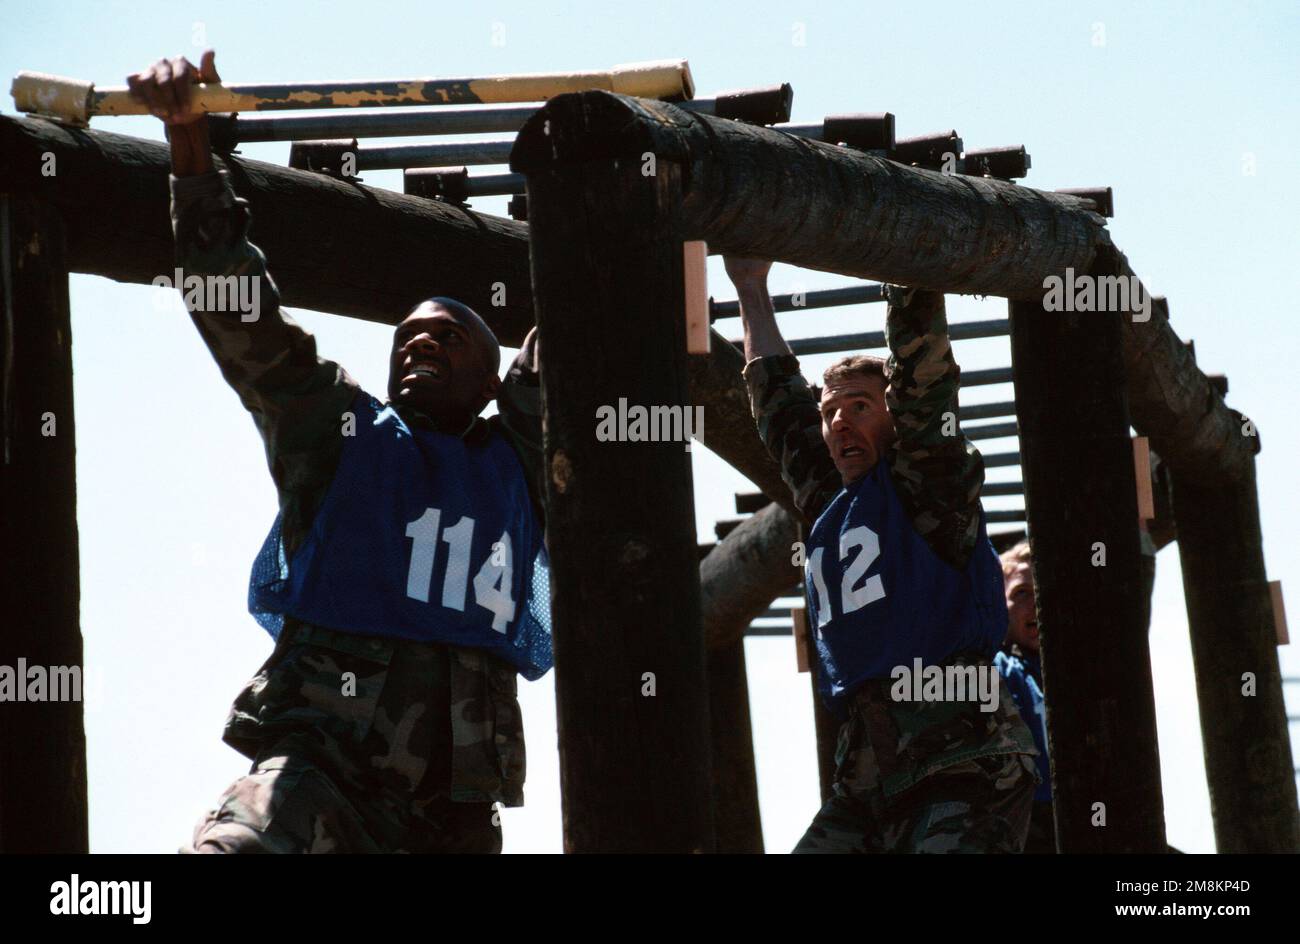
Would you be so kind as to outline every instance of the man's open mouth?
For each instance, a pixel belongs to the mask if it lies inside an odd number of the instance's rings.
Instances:
[[[842,448],[840,454],[842,458],[852,458],[863,457],[867,454],[864,449],[858,446],[849,445]]]
[[[421,378],[438,381],[444,379],[449,372],[443,365],[430,362],[424,362],[409,368],[406,375],[403,379],[404,383],[416,378]]]

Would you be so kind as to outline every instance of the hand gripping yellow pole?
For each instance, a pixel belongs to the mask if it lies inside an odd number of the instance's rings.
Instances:
[[[543,101],[563,93],[599,89],[645,98],[690,100],[695,90],[686,60],[661,60],[620,65],[606,71],[491,76],[472,78],[352,81],[247,85],[197,84],[191,97],[195,107],[208,112],[238,112],[342,108],[476,104]],[[92,116],[149,114],[147,107],[132,98],[127,87],[96,89],[93,83],[35,72],[20,72],[13,80],[11,91],[17,110],[85,126]]]

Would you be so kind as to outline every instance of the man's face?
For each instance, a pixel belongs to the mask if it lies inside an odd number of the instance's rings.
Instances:
[[[1036,655],[1039,651],[1039,637],[1035,601],[1035,595],[1030,566],[1027,562],[1020,562],[1010,575],[1004,574],[1006,602],[1009,616],[1008,641],[1017,645],[1026,653]]]
[[[859,479],[874,467],[896,435],[892,420],[885,404],[885,379],[877,376],[852,375],[828,385],[823,391],[820,405],[822,420],[822,434],[845,486]]]
[[[396,327],[390,360],[389,397],[393,403],[412,407],[447,427],[465,426],[495,397],[500,385],[494,366],[499,358],[499,349],[489,331],[475,318],[437,302],[430,301],[422,304]]]

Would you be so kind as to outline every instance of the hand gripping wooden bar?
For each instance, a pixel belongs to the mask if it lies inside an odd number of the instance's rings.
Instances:
[[[560,94],[597,89],[644,98],[690,100],[695,88],[686,60],[658,60],[616,66],[606,71],[567,73],[544,73],[445,79],[413,79],[244,85],[200,84],[194,89],[194,106],[206,112],[242,112],[364,107],[455,105],[544,101]],[[92,116],[150,114],[146,106],[136,101],[125,87],[97,89],[92,82],[34,72],[18,72],[10,89],[17,110],[85,126]]]

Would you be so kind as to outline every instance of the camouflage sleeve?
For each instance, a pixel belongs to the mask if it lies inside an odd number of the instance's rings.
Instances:
[[[939,557],[959,569],[964,567],[974,549],[979,526],[980,492],[984,477],[983,459],[978,450],[961,432],[957,419],[960,369],[954,359],[949,341],[943,295],[937,292],[893,290],[886,320],[886,338],[889,348],[887,401],[898,435],[891,449],[891,467],[897,491],[917,530]]]
[[[334,474],[342,448],[343,415],[357,394],[358,386],[338,364],[318,357],[314,338],[280,310],[278,289],[267,271],[265,256],[246,236],[251,217],[246,202],[236,197],[225,172],[171,179],[172,213],[177,264],[185,276],[242,277],[242,298],[253,303],[238,311],[228,301],[205,311],[205,298],[190,306],[191,318],[225,378],[251,413],[265,444],[269,467],[279,494],[285,547],[291,554],[305,534]]]
[[[540,379],[536,327],[526,337],[518,354],[507,373],[498,397],[498,428],[514,448],[524,468],[531,499],[539,520],[544,521],[543,500],[543,458]]]
[[[755,358],[744,367],[743,375],[748,387],[752,412],[764,445],[780,466],[784,481],[791,489],[797,507],[810,524],[842,489],[842,481],[821,433],[821,420],[819,407],[799,369],[798,359],[793,355],[782,354]]]

